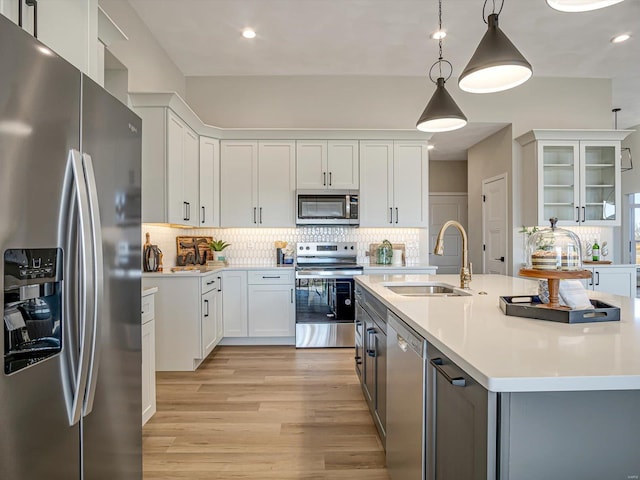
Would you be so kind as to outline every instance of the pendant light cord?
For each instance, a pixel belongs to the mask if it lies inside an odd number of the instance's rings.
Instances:
[[[496,13],[496,0],[492,0],[492,13],[495,14],[500,15],[504,6],[504,0],[501,0],[500,9]],[[488,0],[484,0],[484,3],[482,11],[482,17],[485,24],[489,24],[487,19],[489,17],[485,15]]]
[[[440,38],[438,39],[439,51],[439,57],[438,61],[439,69],[439,76],[442,77],[442,62],[443,58],[442,49],[442,0],[439,0],[438,4],[439,14],[439,26]]]

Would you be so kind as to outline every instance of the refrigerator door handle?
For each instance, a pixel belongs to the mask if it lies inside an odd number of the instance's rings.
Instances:
[[[93,254],[93,263],[91,267],[93,280],[93,290],[87,300],[94,305],[92,316],[89,320],[92,324],[92,331],[90,361],[86,392],[84,399],[83,416],[87,416],[92,411],[97,384],[99,368],[101,345],[101,317],[104,300],[104,286],[102,236],[99,206],[94,170],[91,156],[84,152],[82,157],[89,200],[89,207],[91,215],[91,226]]]
[[[88,348],[92,336],[92,332],[87,323],[88,314],[87,310],[91,308],[91,302],[89,302],[89,294],[93,289],[91,276],[85,274],[92,258],[91,225],[88,196],[80,152],[76,150],[71,150],[68,157],[66,186],[71,190],[69,197],[76,203],[78,231],[78,238],[69,240],[77,243],[80,261],[80,267],[79,295],[78,316],[80,336],[78,359],[76,368],[67,364],[64,369],[65,375],[64,381],[67,386],[66,400],[70,425],[75,425],[81,418],[90,360]],[[67,305],[64,310],[67,329],[71,329],[71,323],[73,318],[71,305]],[[73,210],[71,205],[63,205],[63,215],[68,214]],[[72,288],[73,282],[68,282],[68,288]],[[66,263],[72,262],[70,258],[66,258]],[[69,344],[67,348],[73,348]]]

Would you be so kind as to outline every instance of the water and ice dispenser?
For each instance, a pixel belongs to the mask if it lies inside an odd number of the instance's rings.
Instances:
[[[60,352],[62,347],[62,249],[9,249],[4,252],[4,373],[10,374],[42,361]]]

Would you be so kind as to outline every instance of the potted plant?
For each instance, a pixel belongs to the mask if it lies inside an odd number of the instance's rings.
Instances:
[[[225,242],[221,240],[212,240],[208,245],[212,252],[213,262],[218,263],[216,264],[226,263],[226,257],[223,252],[226,247],[230,246],[230,244]]]

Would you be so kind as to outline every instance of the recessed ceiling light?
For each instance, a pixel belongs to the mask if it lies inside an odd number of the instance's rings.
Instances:
[[[245,38],[250,39],[252,39],[256,37],[256,33],[253,29],[249,28],[245,28],[242,32],[242,36]]]
[[[621,43],[630,39],[631,37],[631,35],[627,33],[625,33],[613,37],[610,41],[612,42],[610,43]]]
[[[432,150],[436,147],[434,145],[430,144],[428,146],[427,144],[427,148],[428,150]]]
[[[445,38],[447,34],[446,35],[446,31],[442,30],[438,30],[431,34],[431,38],[437,40],[439,40]]]
[[[607,7],[621,2],[625,0],[547,0],[547,4],[553,9],[564,12],[585,12]]]

